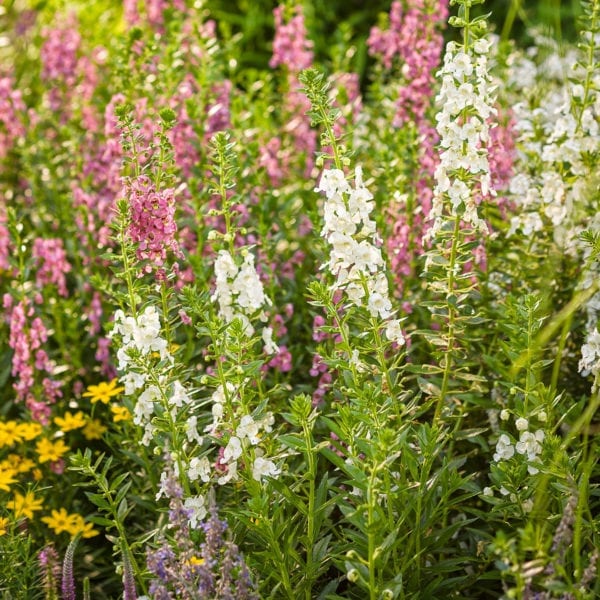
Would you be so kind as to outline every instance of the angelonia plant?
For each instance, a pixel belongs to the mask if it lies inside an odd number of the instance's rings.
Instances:
[[[400,0],[384,3],[368,29],[339,4],[258,2],[245,12],[217,0],[38,3],[16,0],[0,6],[0,289],[3,309],[0,335],[0,598],[165,600],[490,598],[590,600],[600,596],[600,519],[598,450],[600,391],[600,1],[578,4],[577,39],[560,39],[525,19],[525,31],[512,41],[509,34],[523,3],[513,2],[504,22],[484,0]],[[334,33],[327,23],[334,5],[341,9]],[[263,25],[270,37],[249,51]]]

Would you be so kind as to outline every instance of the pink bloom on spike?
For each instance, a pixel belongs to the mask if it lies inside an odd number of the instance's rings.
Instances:
[[[23,124],[23,120],[26,112],[26,108],[20,91],[13,89],[13,85],[12,80],[8,77],[2,77],[0,80],[0,159],[4,158],[14,145],[15,141],[20,137],[25,136],[25,128]],[[0,240],[2,239],[2,235],[0,231]]]
[[[62,239],[46,239],[38,238],[34,241],[32,253],[38,269],[36,275],[36,286],[41,287],[48,285],[56,285],[59,295],[66,297],[68,293],[66,285],[66,274],[71,271],[71,266],[67,259],[66,252],[64,248]]]
[[[179,257],[180,253],[179,246],[176,239],[177,225],[174,218],[175,212],[174,189],[156,190],[150,179],[143,175],[127,183],[127,189],[131,214],[131,221],[128,232],[133,242],[138,244],[137,253],[139,260],[149,260],[158,266],[163,266],[169,250]]]
[[[48,28],[44,30],[43,35],[45,39],[40,51],[40,55],[42,63],[42,79],[47,82],[62,81],[68,86],[72,86],[76,83],[77,63],[77,56],[81,42],[81,37],[77,30],[77,24],[75,18],[71,16],[63,28],[52,29]]]
[[[272,68],[282,65],[286,66],[290,71],[297,73],[311,66],[313,59],[313,43],[308,39],[301,5],[294,6],[293,15],[289,22],[284,23],[284,5],[280,5],[273,10],[275,21],[275,37],[273,43],[273,55],[269,63]]]

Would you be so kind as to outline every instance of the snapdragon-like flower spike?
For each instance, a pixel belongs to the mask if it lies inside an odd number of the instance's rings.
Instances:
[[[384,260],[379,246],[380,242],[376,230],[376,224],[369,216],[373,209],[373,197],[363,182],[362,169],[359,165],[355,171],[355,186],[351,187],[340,169],[328,169],[324,171],[316,191],[323,191],[327,197],[324,207],[324,224],[321,234],[331,245],[330,257],[326,267],[336,277],[335,289],[344,290],[349,300],[354,306],[366,308],[372,318],[386,321],[386,338],[402,346],[405,341],[401,331],[399,320],[391,318],[393,314]]]
[[[261,321],[266,321],[265,309],[273,303],[265,293],[263,285],[255,266],[255,259],[249,247],[245,246],[235,248],[234,240],[239,231],[232,221],[233,214],[231,195],[236,184],[235,175],[237,168],[237,156],[226,132],[218,132],[212,140],[214,171],[216,184],[212,192],[220,197],[221,207],[216,213],[223,217],[226,232],[222,233],[213,230],[210,236],[212,240],[219,240],[227,247],[219,249],[215,263],[215,288],[210,300],[218,304],[218,313],[225,323],[230,323],[237,319],[242,322],[244,332],[249,337],[253,336],[255,331],[252,321],[257,318]],[[267,354],[277,353],[278,348],[272,339],[272,329],[263,328],[264,349]]]
[[[437,73],[441,81],[441,88],[436,100],[442,108],[436,117],[438,132],[440,136],[440,163],[435,172],[436,183],[431,214],[434,220],[428,236],[433,239],[442,228],[447,216],[460,216],[463,222],[477,231],[487,232],[487,226],[479,215],[474,200],[473,187],[478,182],[484,197],[494,194],[491,183],[487,154],[489,131],[488,118],[496,113],[493,107],[493,90],[487,68],[487,56],[491,43],[484,39],[478,39],[468,45],[451,42],[447,45],[443,68]]]
[[[246,249],[242,249],[243,263],[239,266],[228,250],[221,249],[218,254],[215,264],[215,291],[210,299],[218,303],[219,315],[227,324],[236,319],[240,319],[244,325],[245,332],[250,336],[254,334],[254,329],[250,322],[250,318],[267,306],[271,304],[269,298],[265,295],[263,286],[255,267],[253,254]],[[271,351],[273,348],[270,344],[268,347]]]

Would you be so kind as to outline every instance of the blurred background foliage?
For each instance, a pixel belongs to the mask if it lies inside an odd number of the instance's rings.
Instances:
[[[365,84],[369,67],[369,58],[366,51],[366,42],[371,26],[384,23],[393,0],[284,0],[290,7],[299,2],[303,5],[307,28],[314,45],[316,61],[322,64],[330,63],[333,69],[351,70],[360,74],[362,80]],[[217,20],[220,36],[230,45],[231,69],[236,72],[268,69],[274,32],[273,9],[279,4],[279,0],[187,0],[205,8],[207,17]],[[520,46],[530,45],[532,31],[542,32],[560,42],[571,42],[576,39],[577,21],[581,11],[580,0],[487,0],[484,5],[473,7],[477,13],[491,12],[492,29],[505,40],[512,39]],[[100,39],[111,22],[116,36],[123,31],[121,0],[88,0],[82,3],[69,0],[5,0],[0,7],[0,28],[5,31],[16,27],[9,17],[27,10],[34,11],[41,22],[50,21],[56,13],[77,12],[83,31],[89,32],[88,44],[108,44],[108,40]]]
[[[310,37],[313,41],[317,63],[331,59],[333,68],[358,72],[364,82],[368,71],[369,61],[365,44],[372,26],[384,23],[391,5],[392,0],[303,0],[302,4]],[[493,31],[505,40],[513,39],[517,44],[524,47],[532,44],[531,31],[542,32],[560,42],[572,42],[576,40],[581,6],[579,0],[486,0],[485,4],[474,7],[475,14],[490,13]],[[204,5],[218,22],[222,35],[227,38],[233,34],[235,42],[240,45],[238,69],[250,68],[263,69],[267,67],[271,52],[271,43],[274,34],[272,10],[279,2],[271,0],[205,0]],[[285,2],[291,6],[298,2],[293,0]],[[352,51],[343,51],[350,46]]]

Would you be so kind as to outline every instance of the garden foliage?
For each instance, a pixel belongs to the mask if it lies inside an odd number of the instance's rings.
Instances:
[[[1,598],[156,598],[219,599],[598,598],[600,516],[598,448],[600,389],[600,1],[582,1],[577,44],[560,44],[544,30],[529,29],[532,44],[522,48],[494,30],[482,0],[400,0],[374,21],[359,53],[347,21],[324,55],[317,7],[286,2],[273,8],[269,63],[260,68],[239,53],[244,41],[215,4],[180,0],[4,4],[0,9],[0,287],[3,305],[0,338],[0,589]]]

